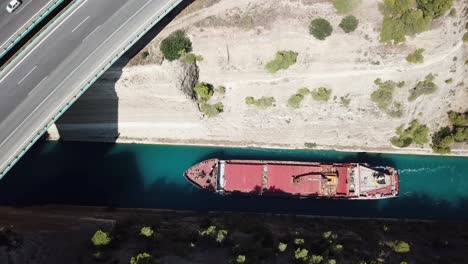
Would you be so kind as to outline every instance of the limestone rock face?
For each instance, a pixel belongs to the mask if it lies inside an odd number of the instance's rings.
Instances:
[[[193,100],[197,99],[196,98],[193,89],[197,84],[199,80],[199,68],[196,63],[186,63],[178,62],[173,66],[176,83],[176,87]]]

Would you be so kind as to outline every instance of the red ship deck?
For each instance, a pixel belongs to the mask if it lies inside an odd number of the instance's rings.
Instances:
[[[252,192],[256,191],[261,189],[262,185],[262,176],[263,164],[251,164],[233,163],[229,163],[225,165],[225,175],[224,173],[225,183],[224,190],[229,191]]]

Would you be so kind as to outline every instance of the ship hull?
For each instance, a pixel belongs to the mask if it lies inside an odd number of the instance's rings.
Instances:
[[[301,198],[362,200],[384,199],[396,197],[399,193],[399,176],[397,170],[390,167],[373,167],[363,163],[342,163],[326,164],[318,162],[278,161],[248,160],[227,160],[209,159],[196,164],[187,170],[184,175],[190,182],[199,188],[223,195],[241,194],[246,195],[279,196]]]

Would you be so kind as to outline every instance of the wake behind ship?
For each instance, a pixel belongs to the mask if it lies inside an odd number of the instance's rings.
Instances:
[[[346,163],[324,164],[316,162],[276,161],[242,160],[225,160],[211,159],[200,162],[188,169],[184,174],[190,182],[201,188],[221,194],[241,193],[259,195],[281,195],[299,197],[309,197],[339,199],[378,199],[396,197],[399,193],[399,176],[396,169],[389,167],[372,167],[367,164],[359,163]]]

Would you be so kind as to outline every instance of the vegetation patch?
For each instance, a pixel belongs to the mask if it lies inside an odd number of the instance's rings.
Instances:
[[[304,142],[304,147],[307,148],[308,148],[312,149],[317,147],[317,144],[313,142],[306,142],[305,144]]]
[[[402,148],[407,147],[413,143],[421,145],[428,143],[429,141],[428,134],[429,136],[429,128],[426,126],[419,123],[418,120],[413,120],[408,128],[403,130],[403,126],[397,127],[396,132],[397,136],[391,138],[391,143],[395,146]]]
[[[424,61],[424,57],[422,53],[424,52],[424,49],[417,49],[412,53],[407,56],[406,59],[409,63],[417,64],[419,63],[423,63]]]
[[[151,255],[145,252],[146,253],[141,253],[137,255],[136,256],[131,258],[130,263],[131,264],[150,264],[155,263]]]
[[[468,32],[466,32],[463,36],[462,40],[463,38],[463,42],[468,42]]]
[[[450,145],[454,142],[454,138],[451,131],[450,127],[443,127],[432,135],[432,148],[434,153],[443,154],[447,154],[451,152],[451,150]]]
[[[463,113],[453,112],[455,111],[450,111],[448,115],[450,121],[453,126],[468,126],[468,112]]]
[[[275,101],[274,97],[270,97],[264,96],[258,99],[253,98],[255,97],[249,96],[245,98],[245,101],[247,105],[253,105],[260,108],[264,109],[275,106]]]
[[[278,51],[274,59],[265,65],[265,67],[267,71],[273,74],[281,70],[285,70],[289,68],[292,65],[296,63],[297,59],[298,53],[293,51]]]
[[[339,27],[341,27],[345,33],[349,33],[354,31],[357,27],[359,23],[359,21],[355,16],[349,15],[345,17],[344,17],[341,22],[340,21]]]
[[[440,17],[444,15],[448,10],[450,10],[453,4],[453,0],[416,0],[418,7],[419,8],[423,11],[425,16],[427,16],[431,17],[435,19]]]
[[[329,36],[330,36],[333,30],[333,28],[329,22],[325,19],[321,18],[317,18],[313,20],[312,20],[309,26],[309,31],[315,38],[320,40],[324,40]]]
[[[307,88],[302,88],[298,90],[296,94],[291,96],[288,100],[288,106],[292,108],[299,108],[302,102],[306,96],[310,94],[310,90]]]
[[[201,55],[197,55],[193,53],[189,53],[187,54],[186,54],[182,61],[184,63],[190,64],[194,64],[203,60],[203,57]]]
[[[99,247],[101,247],[106,246],[110,244],[112,240],[108,233],[105,232],[101,230],[97,230],[99,231],[96,231],[91,240],[94,246]]]
[[[362,0],[334,0],[333,3],[333,4],[336,9],[338,13],[343,14],[349,13],[353,11],[354,9],[360,5],[361,1]]]
[[[394,252],[399,253],[406,253],[410,252],[410,246],[407,242],[401,241],[389,241],[384,243],[394,251]]]
[[[201,82],[200,81],[193,89],[195,95],[197,99],[198,103],[199,110],[207,117],[210,118],[215,117],[220,114],[224,110],[224,106],[221,101],[213,104],[208,103],[208,102],[212,97],[214,94],[214,90],[212,85],[207,83]]]
[[[179,59],[183,55],[189,53],[192,49],[192,44],[190,40],[186,35],[185,31],[179,30],[174,32],[167,37],[161,42],[160,49],[165,59],[172,61]]]
[[[311,92],[312,98],[317,101],[327,102],[330,99],[332,91],[331,89],[328,89],[324,87],[321,87],[316,89]]]
[[[347,96],[341,96],[340,99],[340,104],[345,107],[348,108],[351,102],[351,98],[349,98],[349,94],[345,95]]]
[[[434,93],[437,89],[437,85],[433,82],[436,76],[432,74],[428,74],[423,81],[419,81],[416,86],[412,89],[410,91],[410,96],[408,97],[408,101],[413,102],[411,101],[415,101],[418,97],[422,95],[426,95]]]
[[[405,84],[404,82],[399,82],[397,83],[393,81],[389,80],[384,82],[379,78],[374,81],[374,82],[379,88],[371,94],[371,99],[377,106],[381,110],[387,114],[392,117],[398,118],[403,115],[403,107],[401,103],[393,101],[393,95],[396,87],[402,88]]]
[[[381,42],[392,44],[392,43],[397,44],[406,40],[405,36],[408,35],[412,36],[422,32],[428,30],[434,16],[429,13],[424,11],[428,6],[427,3],[418,4],[418,10],[412,7],[413,0],[386,0],[380,5],[380,9],[384,16],[380,38]],[[426,0],[429,2],[435,2],[432,0]],[[427,1],[425,0],[421,0],[420,2]],[[444,2],[448,0],[440,0]]]

